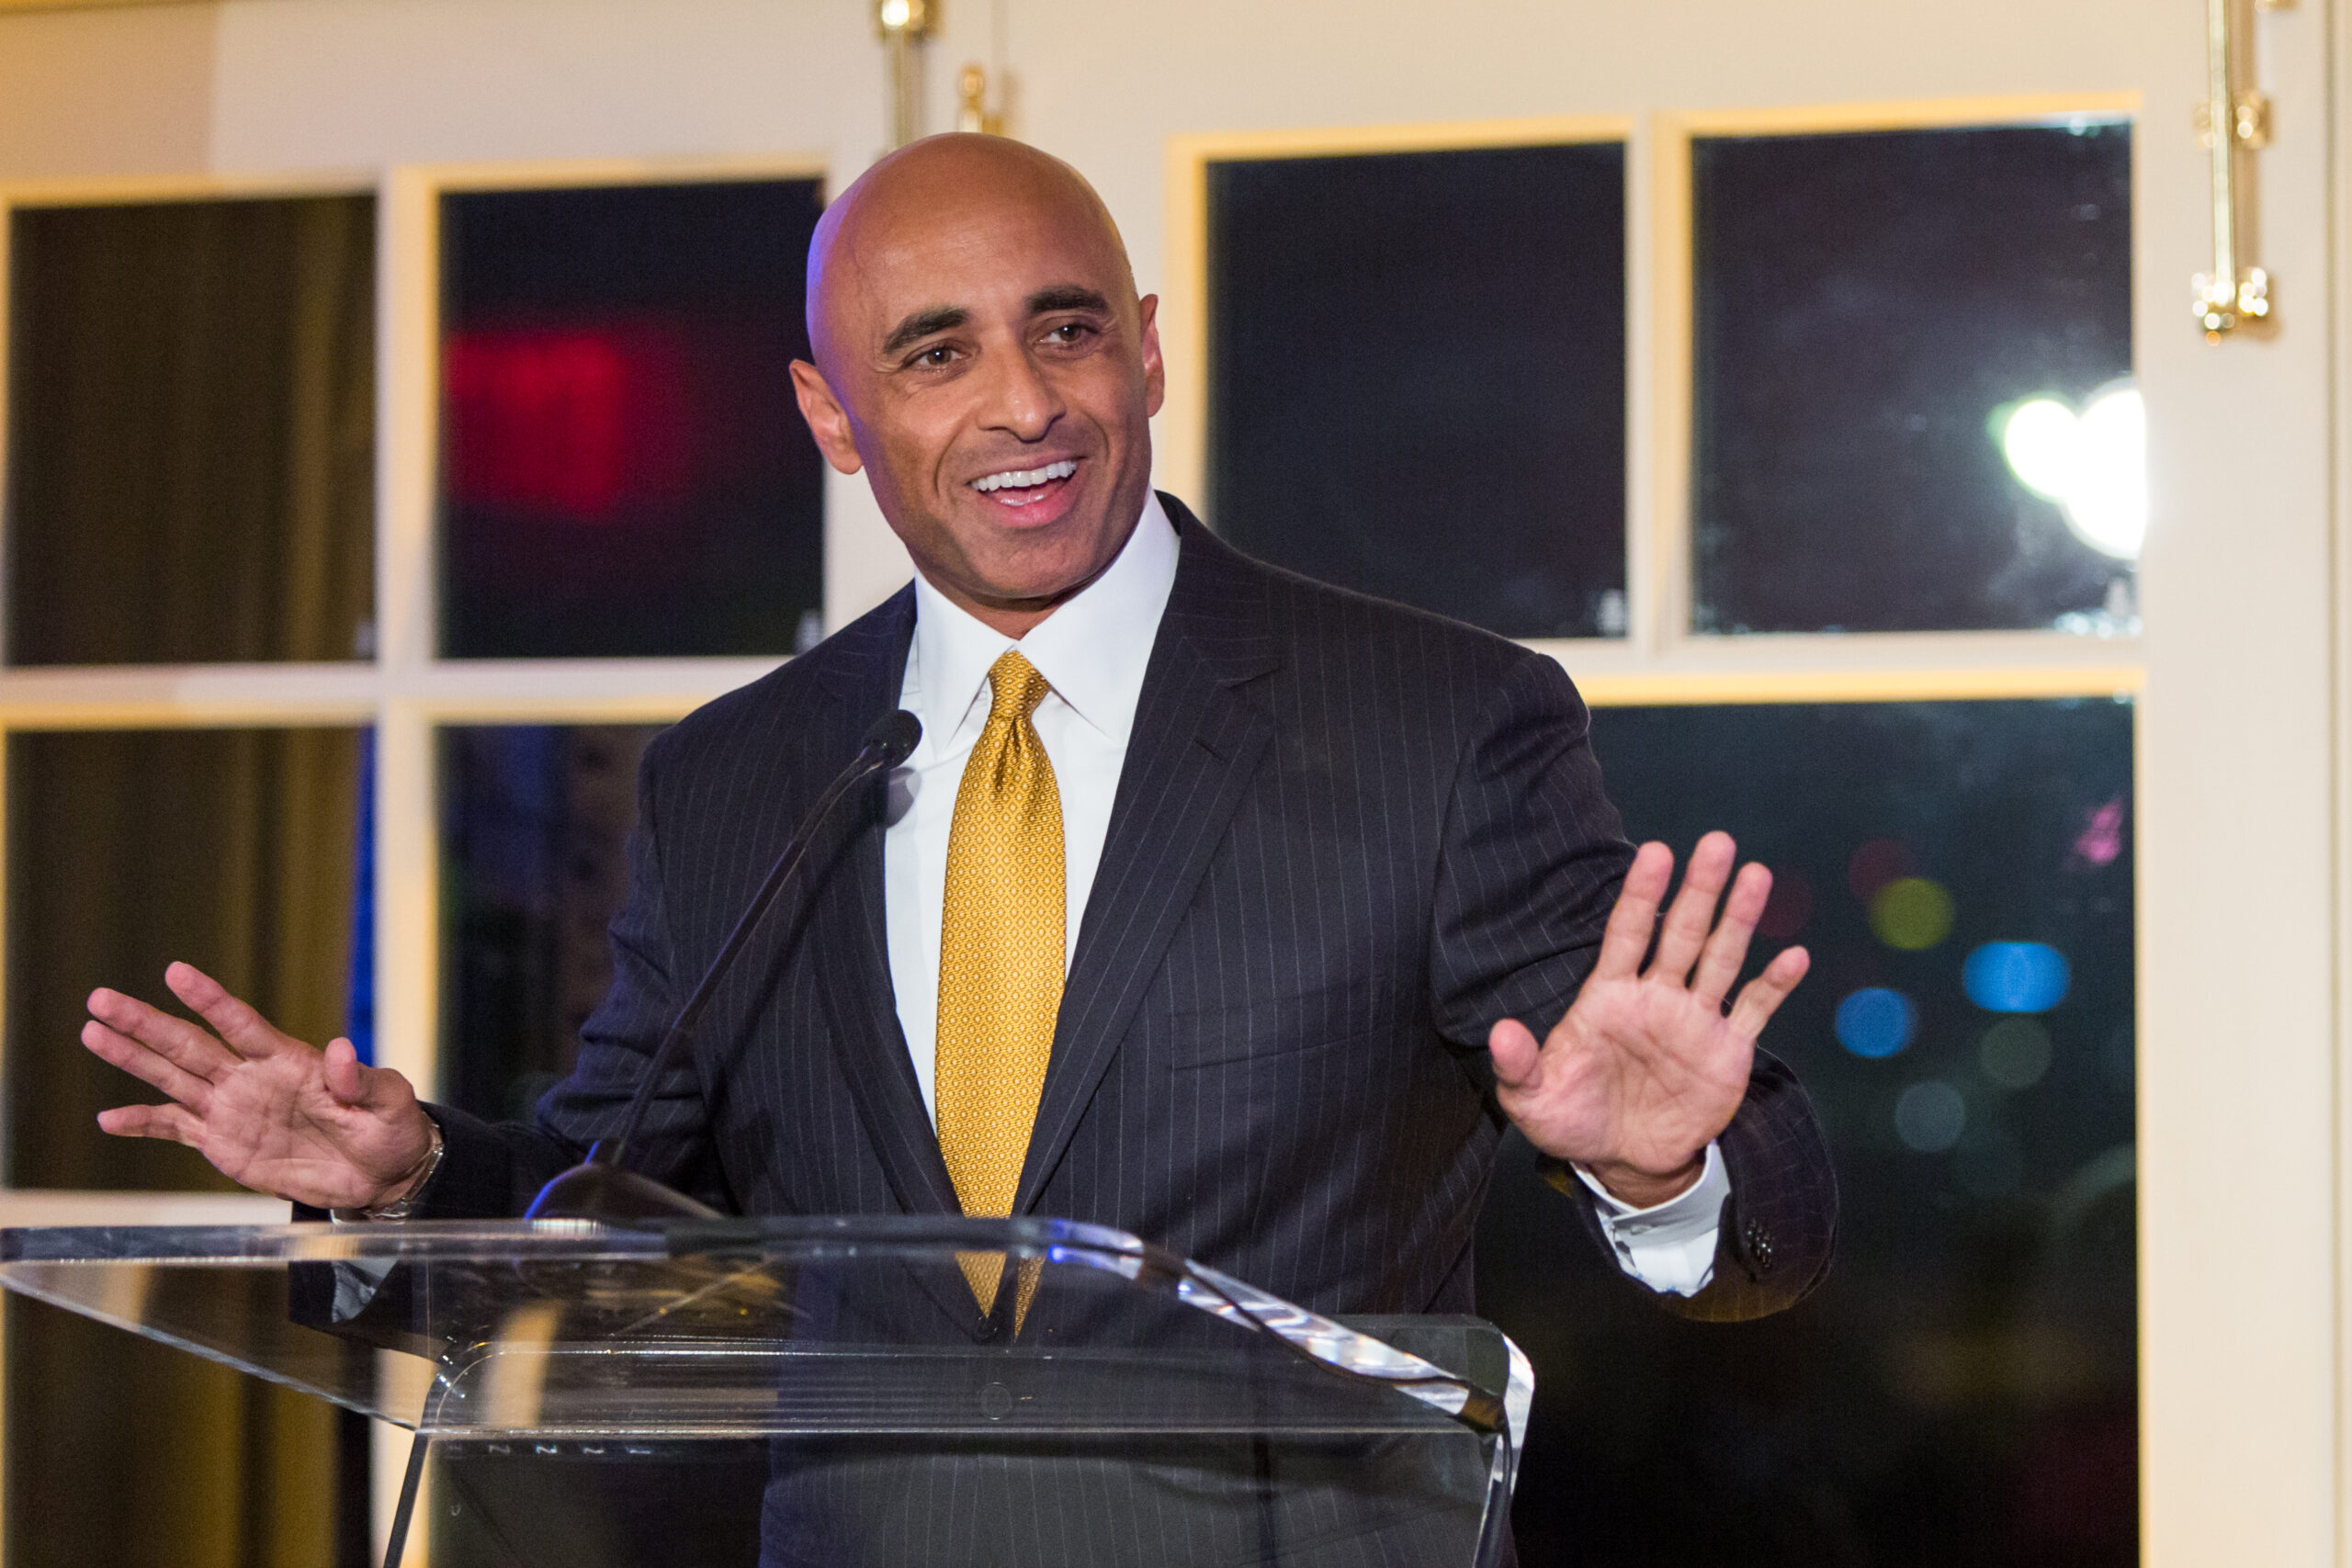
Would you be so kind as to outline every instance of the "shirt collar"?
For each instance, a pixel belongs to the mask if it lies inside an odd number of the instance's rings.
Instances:
[[[1148,492],[1139,521],[1117,558],[1093,582],[1057,607],[1019,641],[988,626],[944,597],[919,572],[915,578],[916,613],[913,649],[924,732],[944,746],[957,733],[976,703],[986,705],[988,671],[1006,649],[1016,647],[1081,720],[1123,748],[1131,730],[1149,656],[1175,577],[1180,538],[1155,494]]]

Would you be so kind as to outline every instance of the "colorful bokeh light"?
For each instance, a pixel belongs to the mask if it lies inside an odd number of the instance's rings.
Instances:
[[[2118,795],[2088,813],[2070,855],[2070,864],[2095,869],[2110,865],[2121,853],[2125,805],[2122,797]]]
[[[1905,952],[1923,952],[1937,946],[1951,932],[1955,907],[1951,895],[1940,884],[1925,877],[1904,876],[1885,884],[1870,901],[1870,921],[1873,932],[1884,944]]]
[[[1965,1102],[1958,1089],[1939,1080],[1928,1080],[1908,1087],[1898,1100],[1894,1116],[1898,1135],[1906,1146],[1919,1153],[1941,1153],[1957,1145],[1968,1121]]]
[[[1765,908],[1758,922],[1758,933],[1775,941],[1787,941],[1796,936],[1810,920],[1815,905],[1811,884],[1797,870],[1775,870],[1773,885]]]
[[[1893,989],[1876,987],[1861,988],[1847,996],[1838,1006],[1833,1025],[1839,1043],[1853,1055],[1870,1059],[1882,1059],[1898,1054],[1908,1045],[1917,1029],[1917,1009],[1908,997]]]
[[[1994,1023],[1979,1041],[1978,1064],[1985,1077],[2005,1089],[2022,1090],[2037,1085],[2049,1070],[2054,1053],[2051,1036],[2039,1021],[2030,1016],[2011,1015]]]
[[[1897,840],[1882,839],[1866,841],[1854,852],[1848,862],[1848,883],[1853,897],[1867,907],[1882,888],[1891,882],[1915,874],[1918,865],[1909,847]]]
[[[2065,998],[2071,984],[2071,970],[2064,954],[2047,943],[2026,942],[1995,942],[1984,943],[1972,952],[1962,966],[1962,985],[1971,1001],[1988,1011],[2018,1014],[2040,1013],[2055,1007]]]
[[[708,423],[695,416],[694,370],[681,333],[660,324],[596,322],[555,327],[465,331],[450,334],[445,344],[442,372],[447,420],[445,434],[446,481],[454,502],[586,525],[617,524],[628,509],[678,507],[693,491],[697,477],[694,435]]]

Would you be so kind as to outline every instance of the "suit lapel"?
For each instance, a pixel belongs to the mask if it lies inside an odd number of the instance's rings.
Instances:
[[[1273,736],[1272,719],[1241,690],[1280,665],[1266,617],[1266,579],[1200,525],[1181,503],[1162,495],[1183,540],[1176,581],[1154,645],[1114,801],[1110,827],[1061,1002],[1046,1078],[1013,1213],[1027,1213],[1059,1161]]]
[[[818,922],[820,985],[843,1073],[862,1122],[902,1210],[915,1213],[961,1213],[925,1108],[895,1007],[885,916],[883,792],[876,789],[852,832],[828,888],[829,916]],[[912,627],[914,600],[910,585],[857,632],[857,641],[831,661],[831,682],[846,736],[841,752],[876,718],[898,705]]]

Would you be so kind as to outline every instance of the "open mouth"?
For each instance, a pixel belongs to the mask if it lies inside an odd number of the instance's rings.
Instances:
[[[1001,470],[971,481],[971,487],[995,503],[1008,507],[1023,508],[1037,505],[1063,491],[1079,468],[1075,460],[1063,459],[1035,468]]]

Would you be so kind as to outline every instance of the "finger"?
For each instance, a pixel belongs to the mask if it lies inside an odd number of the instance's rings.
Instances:
[[[339,1037],[328,1043],[323,1052],[323,1076],[328,1091],[337,1102],[348,1106],[362,1106],[368,1099],[368,1088],[364,1077],[365,1070],[357,1059],[356,1045],[349,1039]]]
[[[1498,1021],[1489,1032],[1488,1048],[1498,1082],[1505,1088],[1517,1089],[1528,1083],[1535,1075],[1539,1064],[1540,1042],[1523,1023],[1510,1018]]]
[[[1792,947],[1779,953],[1762,973],[1741,989],[1729,1018],[1732,1030],[1751,1039],[1760,1034],[1766,1023],[1808,971],[1811,960],[1804,947]]]
[[[396,1069],[372,1066],[359,1061],[355,1044],[345,1037],[331,1042],[325,1052],[327,1086],[338,1103],[370,1113],[400,1115],[418,1102],[413,1084]]]
[[[162,1055],[94,1019],[85,1022],[80,1034],[85,1046],[107,1063],[145,1081],[176,1100],[200,1111],[212,1090],[209,1082],[184,1070]]]
[[[1722,916],[1705,944],[1691,980],[1692,994],[1711,1007],[1719,1007],[1745,962],[1752,934],[1769,899],[1772,878],[1769,869],[1754,862],[1740,870],[1724,904]]]
[[[167,967],[164,979],[174,993],[210,1024],[228,1046],[243,1058],[259,1058],[277,1055],[298,1043],[276,1029],[254,1007],[234,996],[209,976],[187,964],[176,962]]]
[[[1650,842],[1641,846],[1624,879],[1606,927],[1592,977],[1601,979],[1627,978],[1637,974],[1655,931],[1657,912],[1671,877],[1675,856],[1663,843]]]
[[[202,1123],[194,1114],[177,1104],[129,1106],[101,1111],[96,1119],[101,1129],[113,1135],[163,1139],[200,1149]]]
[[[86,1004],[93,1017],[119,1034],[129,1037],[196,1076],[211,1081],[240,1060],[219,1040],[195,1025],[131,997],[102,987],[91,993]]]
[[[1667,914],[1660,932],[1657,953],[1647,976],[1679,984],[1686,981],[1715,919],[1716,905],[1730,876],[1736,848],[1729,834],[1715,830],[1702,838],[1692,852],[1685,870],[1681,886]]]

